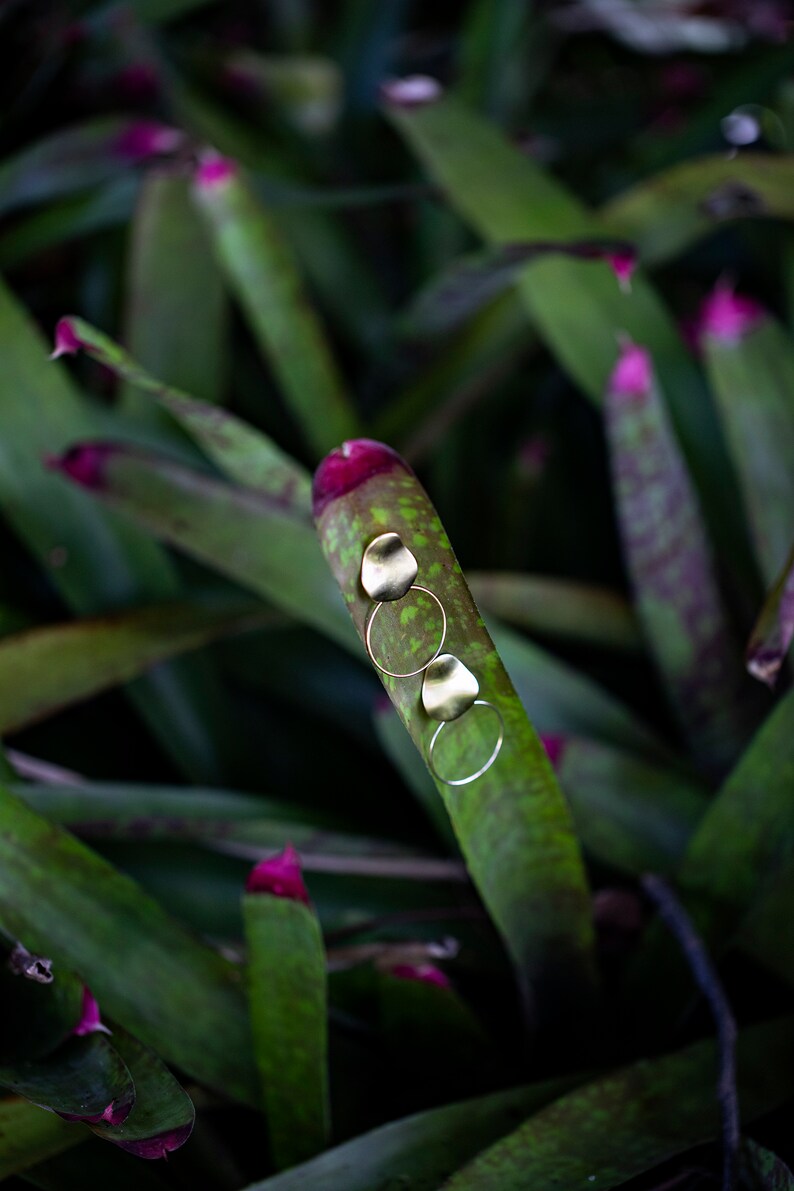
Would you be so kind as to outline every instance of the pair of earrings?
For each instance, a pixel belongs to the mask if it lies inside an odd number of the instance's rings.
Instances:
[[[365,626],[365,647],[372,662],[380,672],[392,678],[405,679],[424,673],[421,694],[422,703],[428,717],[439,722],[428,744],[427,762],[432,774],[443,784],[454,786],[467,785],[483,775],[494,763],[501,749],[504,737],[504,721],[496,705],[479,698],[479,683],[474,674],[453,654],[442,653],[447,631],[447,619],[443,605],[436,595],[427,588],[415,583],[418,573],[418,562],[396,532],[387,532],[376,537],[367,547],[363,555],[360,576],[363,589],[374,602]],[[434,654],[418,668],[404,673],[389,670],[378,661],[372,648],[372,629],[377,615],[384,603],[393,603],[405,597],[411,591],[417,591],[430,597],[438,606],[442,618],[440,639]],[[462,778],[454,779],[442,776],[435,766],[434,753],[439,737],[446,724],[461,717],[474,706],[489,708],[498,718],[498,734],[496,742],[487,760],[474,772]]]

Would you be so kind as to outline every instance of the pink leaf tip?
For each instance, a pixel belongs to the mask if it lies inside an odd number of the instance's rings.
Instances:
[[[652,365],[650,353],[643,347],[627,342],[621,346],[618,359],[610,378],[608,387],[610,392],[620,397],[641,397],[649,392],[652,382]]]
[[[631,292],[631,279],[637,267],[637,256],[634,250],[626,248],[607,255],[607,260],[618,282],[620,289],[625,293]]]
[[[309,905],[309,896],[302,877],[298,853],[291,844],[287,844],[283,852],[278,855],[259,862],[250,873],[247,879],[245,888],[247,893],[264,893],[301,902],[305,905]]]
[[[431,964],[409,964],[396,964],[389,969],[391,975],[399,979],[418,981],[434,985],[441,988],[447,989],[451,987],[451,983],[447,975],[439,968]]]
[[[313,509],[315,518],[319,517],[328,504],[356,488],[369,478],[387,471],[396,466],[408,469],[399,455],[391,448],[377,441],[366,439],[348,440],[327,455],[317,468],[313,483]]]
[[[152,157],[172,153],[179,149],[185,141],[185,135],[181,130],[155,121],[141,120],[129,124],[116,139],[114,149],[118,156],[130,162],[136,163]]]
[[[76,445],[59,456],[45,456],[44,464],[51,470],[60,472],[76,483],[87,489],[98,490],[104,488],[105,478],[104,473],[106,461],[115,449],[110,443],[85,443]]]
[[[702,303],[697,319],[696,328],[699,342],[706,337],[711,337],[723,343],[737,343],[756,326],[765,316],[765,308],[752,297],[736,293],[731,285],[718,284]]]
[[[82,346],[82,342],[74,331],[73,320],[69,317],[62,317],[56,325],[54,340],[54,349],[49,358],[54,360],[64,355],[71,355],[77,353]]]
[[[557,734],[543,734],[539,737],[553,767],[556,769],[561,762],[566,746],[567,742],[564,736]]]
[[[146,1139],[125,1141],[121,1139],[115,1143],[122,1149],[140,1158],[154,1160],[165,1158],[170,1153],[181,1147],[189,1138],[193,1129],[193,1123],[189,1122],[183,1125]]]
[[[202,156],[195,173],[195,181],[199,189],[208,190],[224,184],[236,176],[238,172],[237,162],[214,151],[210,151]]]
[[[436,102],[443,95],[443,89],[439,81],[430,76],[419,74],[398,79],[389,80],[381,84],[381,94],[385,102],[397,107],[408,108],[420,107]]]
[[[72,1031],[73,1035],[82,1036],[95,1032],[112,1033],[102,1022],[98,1004],[87,985],[83,990],[81,1017],[79,1022]]]

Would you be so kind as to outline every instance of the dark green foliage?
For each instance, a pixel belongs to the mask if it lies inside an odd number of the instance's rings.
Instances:
[[[471,0],[459,5],[239,0],[0,3],[0,736],[0,1176],[11,1188],[248,1191],[702,1189],[719,1185],[733,1093],[742,1130],[735,1191],[791,1188],[794,853],[794,699],[789,662],[794,629],[794,120],[789,17],[783,0],[699,5]],[[381,680],[362,644],[372,606],[359,581],[363,549],[384,530],[399,531],[449,618],[445,647],[467,663],[507,729],[497,762],[469,786],[433,780],[420,677]],[[715,963],[737,1025],[737,1088],[716,1086],[725,1064],[681,946],[653,918],[647,873],[663,875]],[[373,645],[400,670],[433,654],[440,626],[433,599],[418,592],[381,609]],[[445,727],[434,756],[443,773],[476,769],[492,747],[496,721],[482,708]]]

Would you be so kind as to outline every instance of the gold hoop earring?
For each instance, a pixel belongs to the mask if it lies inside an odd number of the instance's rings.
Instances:
[[[418,564],[413,554],[405,546],[396,532],[386,532],[376,537],[366,548],[362,561],[360,578],[363,589],[375,603],[367,618],[365,632],[365,648],[371,661],[382,674],[395,678],[410,678],[422,673],[440,656],[446,638],[447,626],[446,614],[441,602],[435,594],[427,588],[415,583],[418,572]],[[372,646],[371,637],[374,621],[384,602],[395,602],[403,598],[412,590],[428,595],[434,600],[440,609],[442,620],[441,638],[433,655],[421,666],[409,672],[394,672],[382,665],[375,656]]]
[[[439,737],[449,721],[442,721],[434,731],[428,747],[427,763],[432,775],[443,784],[454,787],[458,787],[468,785],[483,776],[495,762],[501,750],[504,739],[505,728],[502,714],[494,704],[486,700],[475,699],[471,707],[480,706],[490,708],[497,716],[499,725],[497,739],[490,755],[481,767],[472,773],[462,778],[448,778],[439,773],[436,767],[433,754]]]

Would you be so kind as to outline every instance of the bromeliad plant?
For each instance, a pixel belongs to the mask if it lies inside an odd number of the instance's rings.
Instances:
[[[549,11],[481,0],[441,36],[445,86],[423,73],[375,87],[398,66],[423,67],[424,22],[339,4],[333,54],[319,13],[275,3],[265,25],[279,52],[259,53],[217,7],[151,0],[125,23],[99,7],[59,37],[64,94],[82,96],[74,121],[24,143],[24,116],[52,92],[44,74],[23,94],[0,175],[0,502],[7,562],[0,591],[0,732],[6,740],[0,797],[0,1170],[13,1186],[370,1190],[386,1186],[527,1189],[792,1186],[789,1111],[794,1095],[794,952],[787,932],[794,884],[794,705],[787,660],[794,631],[794,344],[789,326],[791,187],[789,57],[736,14],[670,18],[662,46],[620,29],[565,34]],[[440,606],[446,615],[445,650],[466,664],[505,731],[492,765],[493,719],[467,713],[437,736],[421,701],[422,675],[384,677],[367,653],[412,673],[438,649]],[[683,122],[679,131],[640,104],[631,123],[594,103],[616,71],[647,98],[648,51],[693,44],[705,20],[712,35],[749,38],[740,57],[669,61],[653,84]],[[417,558],[421,588],[373,614],[360,569],[368,544],[389,531]],[[539,68],[552,54],[558,41],[560,77],[586,89],[600,134],[592,148],[570,134],[569,98]],[[711,72],[723,114],[754,121],[763,147],[727,156],[705,83]],[[127,96],[121,116],[85,114],[107,91],[109,69]],[[528,152],[516,136],[530,116],[539,133]],[[480,771],[458,786],[437,775]],[[51,349],[34,320],[55,328]]]

